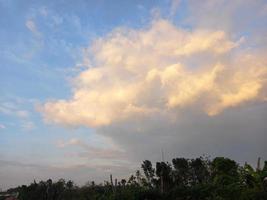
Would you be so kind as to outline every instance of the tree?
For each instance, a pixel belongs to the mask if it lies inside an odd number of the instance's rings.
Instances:
[[[158,184],[157,184],[160,188],[161,192],[163,193],[163,192],[168,190],[172,184],[172,169],[171,165],[167,162],[168,163],[162,162],[157,162],[156,165],[156,174],[158,178]]]
[[[209,167],[209,163],[207,163],[201,156],[200,158],[192,159],[190,163],[191,184],[196,185],[194,184],[198,184],[207,183],[208,182],[210,178]]]
[[[172,162],[174,167],[173,176],[175,184],[179,186],[186,186],[188,184],[189,180],[189,163],[188,159],[182,158],[176,158],[172,160]]]
[[[155,174],[155,170],[152,166],[152,164],[149,160],[145,160],[141,166],[141,168],[142,168],[146,178],[147,185],[150,187],[152,187],[155,181],[154,178]]]
[[[19,200],[107,200],[119,200],[117,199],[131,200],[186,200],[267,200],[267,162],[265,162],[264,167],[255,169],[249,165],[239,166],[235,161],[228,158],[218,157],[212,160],[200,157],[194,159],[178,158],[172,159],[172,165],[167,162],[157,162],[155,170],[150,161],[147,160],[142,163],[141,168],[143,169],[144,175],[138,170],[135,175],[131,175],[127,183],[125,179],[121,180],[116,188],[116,192],[113,191],[109,182],[105,184],[88,183],[81,187],[75,186],[74,182],[70,180],[66,182],[63,178],[54,183],[51,179],[46,181],[34,182],[28,186],[24,185],[16,188],[9,189],[8,192],[13,193],[19,192]],[[152,184],[148,187],[148,183]]]
[[[240,177],[238,169],[238,165],[235,161],[228,158],[221,157],[217,157],[211,162],[212,167],[212,171],[213,183],[216,188],[216,196],[217,196],[224,199],[230,199],[228,200],[235,199],[239,199],[241,194],[241,184]]]

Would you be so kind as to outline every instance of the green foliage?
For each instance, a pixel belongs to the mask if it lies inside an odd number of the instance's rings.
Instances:
[[[135,175],[131,175],[128,180],[122,179],[117,185],[113,185],[107,182],[98,185],[93,182],[87,184],[81,187],[76,186],[73,181],[61,179],[54,183],[51,179],[46,181],[34,182],[28,186],[24,185],[7,191],[11,193],[19,192],[19,199],[22,200],[166,200],[244,200],[267,200],[267,162],[265,162],[264,167],[256,170],[246,163],[244,166],[239,166],[235,161],[228,158],[221,157],[217,157],[212,160],[206,158],[200,157],[195,159],[176,158],[172,160],[172,164],[165,162],[156,162],[155,169],[149,160],[145,160],[141,165],[142,172],[138,170]]]

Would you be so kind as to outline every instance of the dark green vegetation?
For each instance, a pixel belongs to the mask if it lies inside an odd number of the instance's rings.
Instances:
[[[53,183],[52,180],[42,181],[38,183],[34,182],[28,186],[24,185],[16,188],[10,189],[9,192],[19,192],[19,200],[72,200],[116,199],[121,200],[126,199],[132,200],[136,199],[157,200],[163,199],[170,200],[174,199],[177,200],[267,200],[267,160],[262,168],[253,169],[250,165],[239,166],[234,160],[222,157],[218,157],[212,160],[201,157],[194,159],[176,158],[172,160],[172,164],[165,162],[157,162],[154,169],[151,162],[147,160],[141,164],[142,172],[138,171],[127,180],[123,179],[118,182],[110,177],[110,181],[103,184],[97,185],[93,182],[87,184],[81,187],[75,186],[72,181],[66,181],[62,179]]]

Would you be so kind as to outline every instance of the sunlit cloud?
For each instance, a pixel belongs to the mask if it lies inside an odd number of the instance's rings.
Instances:
[[[252,101],[262,101],[267,97],[265,92],[267,69],[266,61],[261,54],[254,54],[242,50],[241,46],[247,41],[242,36],[234,40],[224,30],[196,29],[191,31],[177,27],[167,20],[159,19],[152,22],[148,28],[138,29],[117,28],[107,35],[94,41],[84,60],[89,60],[93,67],[89,67],[78,75],[74,81],[74,90],[73,97],[68,100],[59,100],[46,102],[40,109],[47,121],[75,126],[80,125],[92,127],[107,125],[136,116],[146,116],[163,113],[167,115],[179,115],[179,110],[193,107],[211,116],[216,115],[232,107],[236,107]]]

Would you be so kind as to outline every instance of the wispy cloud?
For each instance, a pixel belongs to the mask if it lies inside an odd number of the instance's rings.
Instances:
[[[35,20],[29,19],[27,21],[26,19],[25,25],[33,34],[39,37],[41,36],[41,34],[38,30],[34,21]]]
[[[19,110],[17,111],[16,112],[16,116],[20,117],[21,118],[28,118],[29,116],[29,112],[25,110]]]
[[[6,129],[6,126],[4,124],[0,124],[0,129]]]
[[[26,120],[22,121],[22,126],[21,124],[22,129],[27,130],[25,131],[30,131],[34,129],[35,127],[35,126],[34,122],[30,121],[31,120],[25,121]]]
[[[83,151],[77,154],[80,157],[89,158],[90,160],[95,159],[114,159],[118,158],[122,159],[123,157],[124,152],[120,149],[114,146],[112,147],[98,147],[95,145],[89,145],[87,144],[83,141],[77,138],[71,138],[70,140],[66,141],[58,141],[57,146],[60,148],[65,148],[71,146],[73,146],[80,147]]]
[[[176,13],[178,8],[179,8],[181,1],[182,0],[172,0],[171,2],[170,13],[170,17],[173,17]]]
[[[0,104],[0,113],[7,115],[14,116],[15,116],[22,119],[27,118],[29,117],[30,113],[26,110],[22,110],[16,107],[12,107],[6,106],[6,103],[2,103],[4,104]]]
[[[48,11],[47,7],[44,6],[40,8],[39,11],[39,12],[42,16],[47,17],[48,13]]]
[[[31,119],[32,117],[30,111],[29,111],[24,108],[25,100],[19,99],[19,98],[17,99],[13,99],[9,101],[0,101],[0,114],[7,116],[9,116],[15,118],[21,123],[18,124],[21,124],[21,128],[24,130],[29,131],[33,129],[34,129],[35,125],[33,121]],[[35,102],[34,100],[30,99],[26,101],[28,103],[30,102],[31,104]]]
[[[16,105],[12,102],[0,102],[0,113],[2,113],[6,115],[9,115],[17,117],[23,119],[27,118],[31,115],[30,114],[27,110],[20,109],[19,106]]]

